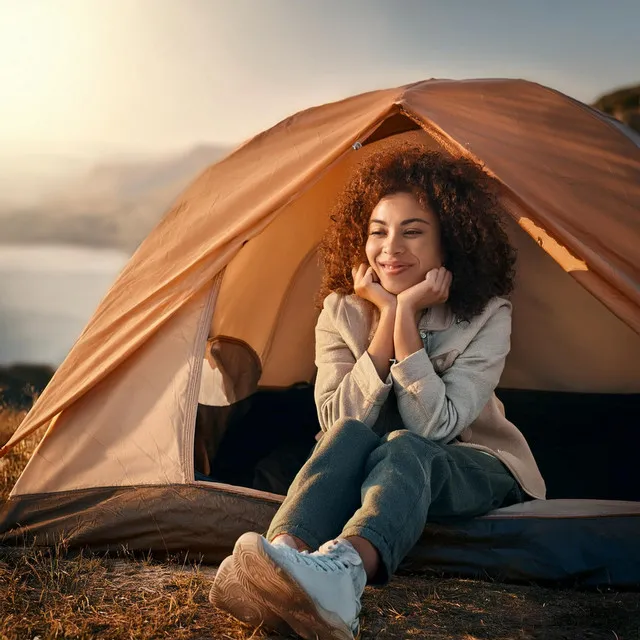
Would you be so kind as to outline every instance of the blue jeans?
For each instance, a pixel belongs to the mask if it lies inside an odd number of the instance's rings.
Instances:
[[[494,509],[524,500],[524,495],[508,469],[497,458],[468,447],[437,443],[405,430],[397,430],[380,437],[362,422],[352,419],[345,419],[336,423],[321,439],[293,482],[267,533],[269,541],[282,532],[298,537],[313,549],[336,537],[360,536],[368,540],[380,553],[381,567],[373,582],[382,584],[387,582],[405,556],[419,539],[427,522],[448,522],[475,517]]]

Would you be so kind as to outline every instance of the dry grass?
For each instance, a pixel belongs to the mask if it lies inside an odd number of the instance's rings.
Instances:
[[[117,559],[98,556],[87,551],[71,553],[61,545],[50,549],[0,547],[0,640],[71,638],[140,639],[164,638],[192,640],[210,638],[237,640],[280,638],[264,631],[250,629],[210,606],[206,599],[215,568],[127,557]],[[499,585],[485,582],[416,576],[399,576],[383,589],[367,588],[363,603],[363,639],[500,640],[640,640],[640,593],[580,592],[528,586]],[[33,437],[0,462],[0,500],[5,499],[39,438]],[[0,443],[6,441],[22,417],[16,413],[0,409]]]
[[[12,450],[11,454],[0,459],[0,502],[7,499],[8,495],[37,444],[42,434],[41,430],[25,439]],[[27,412],[7,409],[0,405],[0,446],[6,442],[17,428]]]

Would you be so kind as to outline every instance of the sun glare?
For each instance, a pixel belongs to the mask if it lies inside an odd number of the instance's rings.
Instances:
[[[12,141],[48,139],[64,136],[65,131],[52,131],[53,123],[59,130],[61,122],[73,121],[73,108],[81,95],[82,78],[91,62],[92,47],[78,11],[79,6],[65,3],[28,1],[10,2],[0,2],[0,108],[2,115],[0,122],[0,140],[11,145]]]

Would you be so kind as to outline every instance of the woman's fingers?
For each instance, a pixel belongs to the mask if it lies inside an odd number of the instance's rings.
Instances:
[[[445,301],[449,298],[450,287],[452,282],[452,274],[449,270],[445,270],[442,283],[441,290],[442,300]]]
[[[354,287],[359,287],[364,284],[368,284],[374,281],[373,269],[366,263],[362,263],[356,267],[353,267],[351,271],[354,283]]]
[[[425,282],[428,286],[428,289],[435,298],[441,301],[447,301],[450,286],[452,281],[452,273],[444,267],[431,269],[425,276]]]
[[[452,282],[452,277],[453,277],[451,272],[447,270],[445,282],[447,290],[449,290],[451,286]]]
[[[435,288],[437,280],[437,269],[433,269],[426,273],[425,280],[432,288]]]
[[[442,267],[441,270],[441,286],[446,288],[449,285],[451,277],[451,273],[446,267]]]
[[[434,269],[434,289],[437,291],[441,289],[443,282],[443,276],[444,276],[442,268],[436,268],[438,269]]]
[[[371,267],[368,267],[365,271],[363,277],[363,278],[367,284],[371,284],[373,281],[373,271]]]

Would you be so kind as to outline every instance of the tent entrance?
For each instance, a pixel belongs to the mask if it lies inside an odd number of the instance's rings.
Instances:
[[[504,389],[498,389],[497,394],[505,406],[506,414],[520,429],[528,440],[547,484],[549,499],[596,499],[640,501],[640,478],[636,472],[634,459],[640,446],[640,432],[628,428],[629,417],[640,415],[640,394],[592,394]],[[320,430],[314,402],[312,385],[303,383],[281,390],[264,389],[228,407],[212,407],[199,405],[196,426],[196,448],[194,452],[196,479],[240,486],[283,495],[315,444],[315,436]]]
[[[285,389],[273,390],[260,390],[248,397],[227,407],[198,406],[194,455],[195,479],[234,485],[284,495],[293,479],[309,455],[316,441],[315,436],[320,430],[313,397],[313,387],[309,384],[301,383]]]
[[[322,278],[316,252],[334,202],[355,168],[380,149],[407,144],[443,150],[443,142],[431,131],[422,128],[402,112],[394,112],[362,139],[362,147],[351,150],[290,201],[261,233],[246,243],[226,268],[211,321],[209,346],[202,374],[210,399],[202,398],[198,414],[198,430],[204,430],[195,454],[196,468],[227,484],[275,491],[258,480],[266,463],[289,468],[287,477],[314,444],[313,435],[319,431],[311,386],[314,376],[314,328],[319,311],[314,300]],[[580,284],[579,275],[561,266],[546,249],[545,242],[524,229],[531,213],[518,200],[504,193],[510,214],[504,223],[518,256],[511,350],[498,394],[505,404],[508,418],[522,431],[529,442],[548,485],[548,497],[640,500],[640,480],[632,474],[636,463],[629,458],[640,438],[629,417],[640,414],[640,337]],[[274,443],[298,437],[300,450],[297,459]],[[288,397],[297,397],[289,413],[283,400]],[[304,380],[306,391],[291,386]]]

